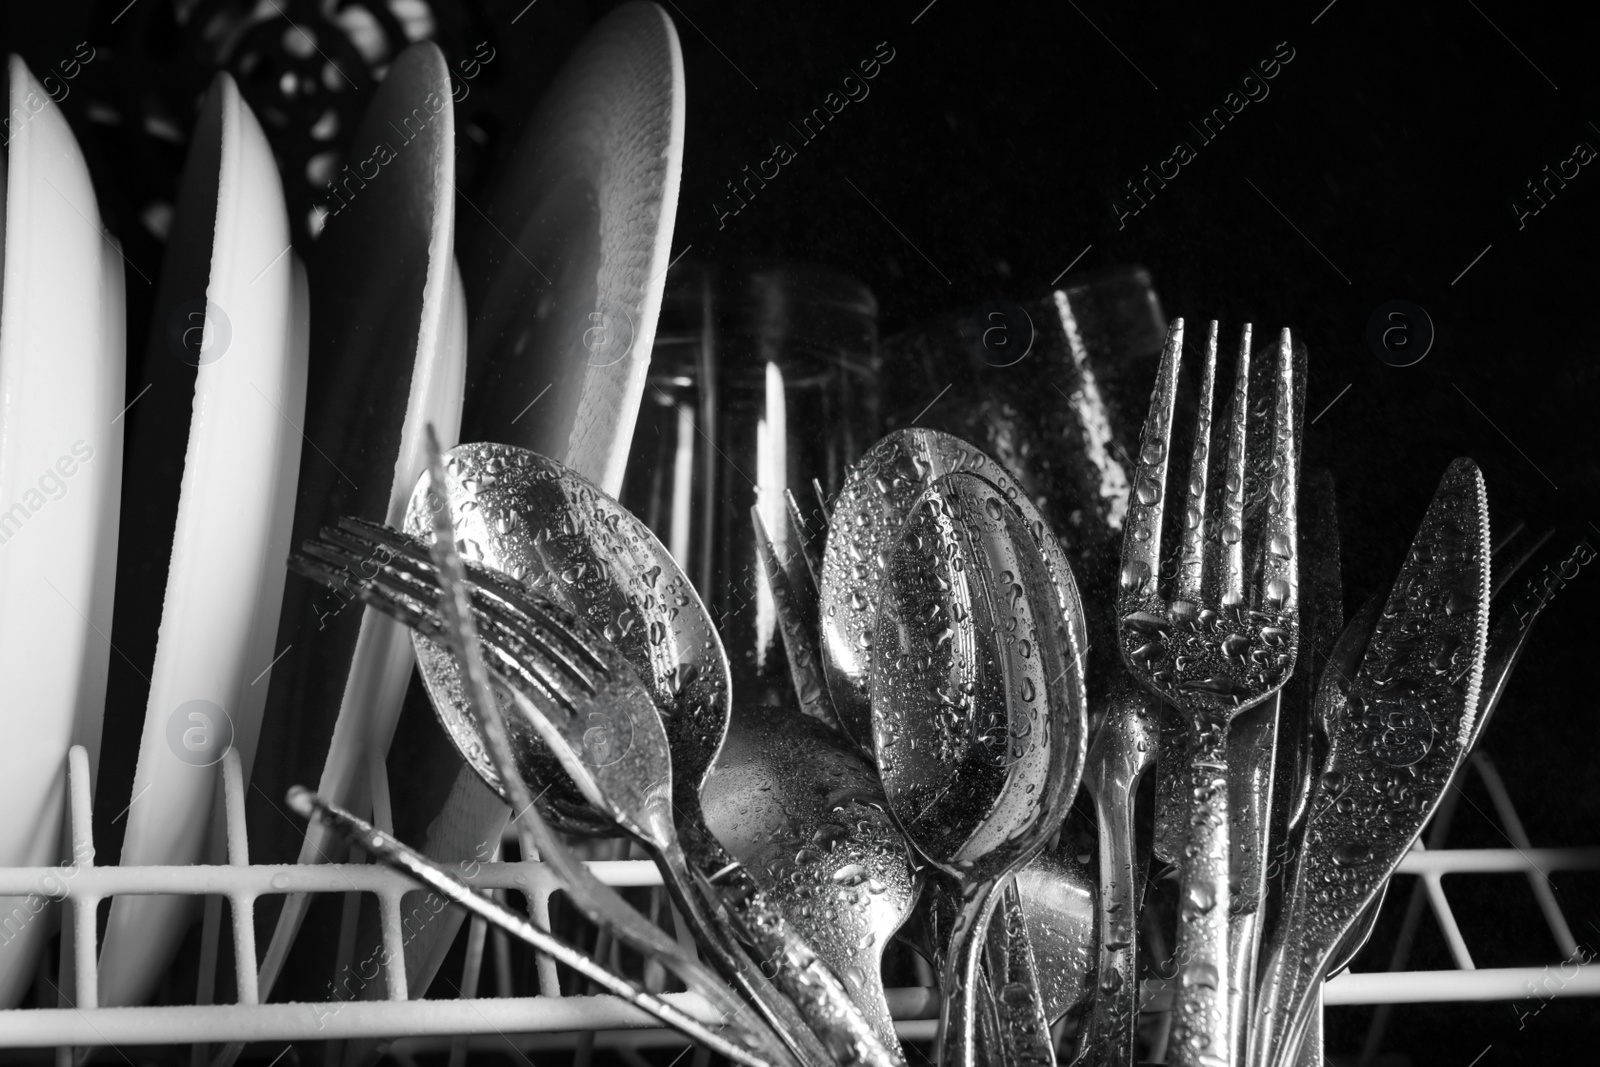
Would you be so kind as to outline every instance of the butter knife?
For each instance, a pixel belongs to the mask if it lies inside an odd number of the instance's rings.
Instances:
[[[1356,675],[1332,719],[1329,755],[1312,793],[1304,834],[1304,847],[1263,972],[1251,1036],[1249,1063],[1263,1067],[1293,1063],[1305,1030],[1307,1000],[1315,994],[1334,950],[1367,903],[1385,884],[1437,806],[1470,741],[1479,698],[1486,645],[1490,584],[1487,500],[1481,473],[1472,461],[1462,457],[1448,467],[1400,571]]]

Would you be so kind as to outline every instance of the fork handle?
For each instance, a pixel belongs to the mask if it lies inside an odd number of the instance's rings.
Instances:
[[[1230,844],[1227,761],[1227,715],[1208,709],[1191,712],[1189,757],[1191,784],[1189,840],[1183,863],[1177,943],[1179,987],[1169,1061],[1179,1067],[1229,1067],[1234,1059],[1227,983],[1229,972],[1229,886]]]

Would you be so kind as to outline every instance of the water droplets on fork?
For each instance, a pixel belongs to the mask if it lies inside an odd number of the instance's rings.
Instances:
[[[1235,1041],[1228,1016],[1227,992],[1217,976],[1228,973],[1228,883],[1229,847],[1226,734],[1230,719],[1280,689],[1294,666],[1297,644],[1296,489],[1298,470],[1294,421],[1292,344],[1287,329],[1280,336],[1270,412],[1270,462],[1266,478],[1266,506],[1246,524],[1248,429],[1264,412],[1250,410],[1250,326],[1243,331],[1231,399],[1214,456],[1212,418],[1219,329],[1213,320],[1208,334],[1180,524],[1163,570],[1163,527],[1184,327],[1181,318],[1171,325],[1142,439],[1122,557],[1117,606],[1119,646],[1132,676],[1181,710],[1188,728],[1192,815],[1184,865],[1178,952],[1185,961],[1174,1045],[1176,1063],[1230,1062]]]

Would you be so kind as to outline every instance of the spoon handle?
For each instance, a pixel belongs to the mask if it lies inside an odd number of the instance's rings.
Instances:
[[[732,932],[708,913],[704,897],[695,883],[682,849],[675,840],[659,850],[647,844],[663,876],[663,883],[671,900],[692,931],[696,941],[715,967],[777,1032],[803,1067],[832,1067],[832,1057],[792,1004],[781,995],[742,950]]]
[[[937,1060],[938,1067],[977,1067],[976,1012],[979,999],[978,968],[985,945],[987,928],[1000,894],[1001,879],[963,885],[963,897],[948,939],[942,979],[942,997]]]
[[[1233,1042],[1226,984],[1229,973],[1229,880],[1230,846],[1226,715],[1202,707],[1191,712],[1189,760],[1192,786],[1188,845],[1183,863],[1177,945],[1178,976],[1180,988],[1169,1062],[1182,1067],[1216,1067],[1232,1063]]]
[[[860,1067],[905,1067],[898,1048],[887,1050],[845,989],[798,934],[766,900],[746,873],[737,869],[731,874],[735,895],[743,897],[739,905],[711,913],[680,846],[675,843],[657,853],[667,891],[720,971],[745,994],[758,1011],[791,1043],[791,1049],[806,1067],[833,1067],[835,1061]],[[751,960],[740,943],[740,934],[770,966],[772,981]]]

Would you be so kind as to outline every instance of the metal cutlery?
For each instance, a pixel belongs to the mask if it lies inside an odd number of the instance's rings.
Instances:
[[[583,639],[579,622],[559,609],[505,587],[481,567],[471,571],[475,626],[509,698],[519,714],[504,716],[514,752],[514,780],[494,760],[480,717],[471,712],[471,691],[465,685],[454,695],[473,718],[457,724],[478,757],[488,762],[491,787],[506,795],[513,780],[520,789],[528,737],[542,737],[601,806],[638,837],[653,834],[668,802],[662,775],[671,775],[659,719],[626,661],[602,641]],[[346,519],[340,531],[327,530],[290,561],[296,571],[345,588],[421,633],[442,637],[449,625],[436,605],[439,572],[416,557],[421,544],[374,524]],[[553,835],[542,834],[536,850],[577,893],[572,900],[590,919],[669,969],[726,1014],[744,1010],[725,987],[663,931],[637,914],[611,889],[598,882],[581,864],[563,861],[567,851]],[[391,558],[381,573],[366,574],[362,565],[381,547]],[[533,710],[531,692],[542,701],[555,697],[556,707]],[[627,738],[626,752],[614,753],[616,738]],[[433,641],[440,654],[454,654]]]
[[[880,966],[883,950],[910,913],[922,885],[900,831],[888,815],[881,784],[856,747],[834,730],[783,708],[741,708],[734,716],[722,753],[702,792],[707,824],[796,931],[839,978],[896,1063],[904,1063],[884,992]]]
[[[1083,783],[1094,803],[1098,828],[1097,960],[1094,969],[1095,994],[1079,1056],[1091,1063],[1130,1064],[1135,1061],[1139,1004],[1139,974],[1137,964],[1138,916],[1146,878],[1135,854],[1134,805],[1140,779],[1154,763],[1158,746],[1157,701],[1124,676],[1116,679],[1088,754]]]
[[[1076,584],[1070,578],[1070,567],[1054,536],[1045,536],[1046,523],[1012,477],[977,447],[948,434],[926,429],[906,429],[884,436],[853,465],[831,511],[818,584],[821,652],[829,692],[844,730],[870,754],[874,745],[870,698],[874,634],[880,607],[875,593],[912,509],[927,488],[946,474],[963,471],[995,486],[1009,507],[1021,513],[1053,576],[1052,582],[1075,607],[1066,615],[1073,620],[1081,655],[1085,630]]]
[[[789,528],[796,550],[782,560],[757,507],[750,509],[758,558],[771,593],[800,715],[781,707],[743,709],[732,717],[728,739],[702,794],[708,825],[844,983],[892,1055],[900,1049],[884,993],[880,962],[884,947],[909,916],[924,884],[903,836],[889,815],[876,770],[840,727],[823,674],[815,627],[816,570],[795,500],[787,496]]]
[[[777,916],[761,916],[746,923],[743,932],[761,944],[794,956],[796,968],[778,975],[780,983],[803,982],[806,999],[800,1010],[814,1012],[807,1025],[746,956],[726,924],[742,918],[732,910],[709,910],[717,898],[689,868],[670,815],[676,815],[687,842],[691,827],[698,824],[703,835],[695,866],[702,871],[728,871],[726,854],[698,821],[700,807],[694,757],[712,735],[698,733],[726,703],[692,702],[662,716],[674,758],[661,767],[659,760],[635,774],[622,771],[640,761],[632,753],[651,736],[649,715],[698,689],[693,669],[681,672],[680,689],[653,696],[641,678],[630,715],[603,711],[599,697],[578,721],[567,711],[555,719],[569,726],[568,742],[587,759],[567,753],[557,765],[587,784],[577,794],[586,804],[605,803],[605,813],[636,835],[662,866],[666,885],[712,961],[793,1045],[791,1049],[807,1063],[825,1062],[829,1054],[811,1033],[813,1027],[831,1031],[830,1041],[871,1063],[891,1062],[834,978],[817,974],[810,952]],[[433,580],[431,565],[410,537],[367,524],[348,522],[327,541],[346,543],[333,546],[353,591],[374,601],[385,596],[384,584],[393,582],[409,592],[412,608],[426,599],[425,585]],[[464,707],[458,672],[444,660],[448,653],[424,636],[418,639],[419,659],[442,720],[466,759],[492,787],[499,784],[474,721]],[[595,535],[614,556],[626,545],[642,552],[654,547],[651,559],[671,561],[642,527],[622,525],[626,512],[591,487],[586,488],[590,516],[612,536]],[[515,658],[525,629],[543,632],[561,624],[548,608],[536,613],[523,604],[497,625],[484,627],[483,640],[501,644],[500,658]],[[475,601],[495,615],[528,599],[521,587],[484,568],[471,568]],[[640,567],[639,582],[654,582],[668,610],[676,610],[676,634],[695,627],[688,605],[698,603],[686,582]],[[558,466],[531,453],[494,446],[465,446],[470,449],[500,449],[510,461],[488,471],[510,494],[525,491],[508,469],[539,472]],[[517,737],[519,772],[550,775],[551,747],[532,726],[532,715],[528,727]],[[672,650],[660,651],[670,631],[654,618],[645,641],[656,657],[644,661],[659,671]],[[743,892],[747,910],[767,906],[735,870],[726,877],[727,891]],[[587,641],[573,633],[564,654],[569,661],[580,655],[569,647],[575,644],[593,662],[605,635],[594,635]],[[687,749],[694,790],[683,790],[676,777],[677,755]],[[550,692],[530,683],[522,696],[546,713]],[[487,523],[484,512],[497,502],[480,492],[465,513]],[[646,598],[630,599],[608,625],[619,630],[629,608],[654,606]],[[587,535],[584,526],[570,521],[557,526],[569,540]],[[558,472],[569,489],[583,487],[581,479],[563,469]],[[537,531],[526,536],[536,545],[549,545],[548,526],[542,539]],[[556,573],[589,578],[580,566]],[[618,649],[619,665],[638,664]],[[707,619],[699,633],[716,636]],[[383,558],[372,578],[365,568]],[[701,858],[709,853],[722,859],[714,865]],[[555,479],[533,474],[531,481],[547,483]],[[571,693],[558,693],[555,699],[571,702]],[[715,745],[721,742],[720,727],[714,736]]]
[[[1384,884],[1437,805],[1470,740],[1481,688],[1488,625],[1489,565],[1487,504],[1481,474],[1470,460],[1458,459],[1448,468],[1406,558],[1347,693],[1337,694],[1336,679],[1325,677],[1320,692],[1332,705],[1329,755],[1311,796],[1299,859],[1261,981],[1249,1048],[1250,1063],[1264,1067],[1293,1062],[1306,1024],[1305,1003],[1314,996],[1342,937]]]
[[[870,708],[875,752],[891,812],[923,856],[957,881],[963,898],[946,945],[938,1062],[969,1067],[975,1062],[975,985],[986,925],[1003,881],[1037,854],[1059,825],[1081,775],[1086,733],[1081,657],[1067,609],[1077,598],[1057,583],[1071,580],[1070,572],[1055,574],[1045,561],[1049,530],[1029,524],[1003,491],[976,475],[959,472],[944,476],[923,492],[900,530],[876,592],[879,613],[864,648],[872,651]]]
[[[671,753],[673,815],[686,857],[701,875],[725,869],[730,859],[702,822],[699,791],[722,742],[732,701],[730,670],[716,628],[693,587],[672,557],[643,523],[587,479],[559,463],[528,450],[493,444],[472,444],[453,449],[446,455],[446,496],[458,521],[458,540],[468,558],[478,555],[524,587],[565,605],[622,653],[648,688],[662,716]],[[679,864],[666,886],[714,963],[771,1022],[794,1041],[811,1044],[811,1059],[825,1054],[796,1013],[749,958],[714,901],[693,887],[687,869]],[[532,764],[522,771],[542,794],[542,810],[556,813],[570,832],[611,833],[609,820],[596,815],[541,742],[530,735],[518,749]],[[480,776],[492,769],[460,728],[464,708],[452,701],[454,665],[449,658],[419,647],[419,665],[436,707],[450,708],[458,745]],[[407,516],[408,530],[426,529],[425,498],[418,493]]]
[[[1242,340],[1222,463],[1222,502],[1207,516],[1207,488],[1217,328],[1213,321],[1207,347],[1174,587],[1169,598],[1159,586],[1163,519],[1174,407],[1184,324],[1176,319],[1169,334],[1143,436],[1123,554],[1117,610],[1121,650],[1128,668],[1141,683],[1182,710],[1188,730],[1192,796],[1188,843],[1185,848],[1178,946],[1180,988],[1172,1051],[1179,1064],[1230,1064],[1233,1049],[1226,984],[1229,973],[1229,830],[1227,728],[1233,717],[1275,694],[1293,668],[1297,645],[1296,456],[1292,395],[1292,348],[1288,330],[1280,335],[1275,381],[1268,508],[1253,537],[1262,545],[1259,574],[1244,574],[1244,493],[1251,328]]]
[[[826,543],[820,564],[810,555],[810,542],[791,503],[791,534],[801,549],[782,565],[794,588],[801,588],[807,570],[816,576],[821,659],[826,673],[822,686],[796,677],[796,687],[825,689],[843,728],[871,755],[875,755],[870,729],[870,680],[872,632],[879,608],[874,590],[910,510],[926,487],[948,472],[966,472],[992,485],[1019,514],[1041,549],[1051,580],[1067,606],[1063,612],[1082,658],[1088,646],[1086,617],[1066,554],[1028,494],[1005,468],[972,444],[940,431],[914,428],[893,432],[876,443],[853,465],[827,519]],[[1010,1008],[1024,1021],[1035,1017],[1034,1006],[1023,1004],[1014,988]],[[999,1033],[1007,1039],[1025,1040],[1019,1027],[1003,1026]],[[947,887],[936,879],[927,892],[939,895]],[[1037,916],[1020,931],[1024,937],[1043,919]],[[1039,1056],[1042,1050],[1026,1053],[1014,1048],[1009,1054]],[[1019,947],[1010,957],[1025,958]]]
[[[1038,976],[1037,995],[1044,1018],[1052,1024],[1095,993],[1094,949],[1099,912],[1097,905],[1095,877],[1089,867],[1087,854],[1081,855],[1075,827],[1080,816],[1074,811],[1063,824],[1058,845],[1048,847],[1014,876]]]

